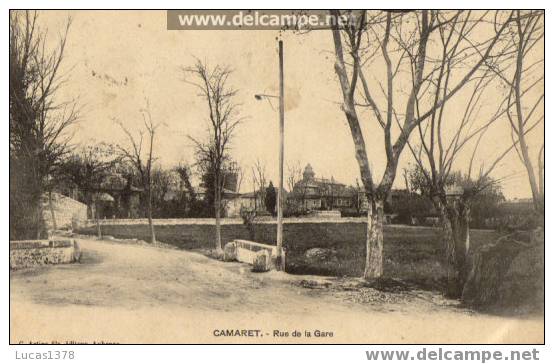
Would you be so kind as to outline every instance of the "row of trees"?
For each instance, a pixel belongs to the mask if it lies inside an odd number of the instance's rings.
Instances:
[[[475,196],[492,183],[491,174],[500,161],[511,151],[516,150],[527,170],[537,214],[544,215],[543,148],[539,152],[537,177],[528,149],[527,134],[543,122],[544,118],[540,113],[543,96],[543,58],[540,47],[544,36],[544,13],[540,11],[421,11],[358,11],[347,14],[351,20],[347,27],[332,27],[335,55],[335,71],[338,77],[343,100],[341,107],[350,128],[361,177],[369,203],[365,279],[379,279],[383,272],[383,207],[397,174],[398,163],[404,149],[408,147],[424,178],[427,194],[440,215],[446,249],[448,273],[447,295],[457,297],[461,294],[469,243],[469,212]],[[474,176],[474,166],[481,141],[491,137],[491,126],[508,119],[514,140],[487,165],[482,164]],[[382,131],[386,165],[381,180],[376,180],[370,165],[362,129],[362,121]],[[460,157],[470,155],[463,177],[463,194],[458,198],[448,198],[447,187]],[[487,96],[493,91],[500,101],[492,109],[483,105],[492,101]],[[452,105],[466,105],[463,113],[447,112]],[[338,18],[346,14],[334,9],[331,14]],[[368,108],[369,114],[359,112]],[[382,69],[386,72],[373,72]]]
[[[398,214],[398,220],[403,223],[412,223],[411,218],[419,218],[421,224],[421,218],[430,217],[435,217],[437,212],[432,200],[432,197],[428,182],[423,170],[416,164],[404,170],[406,181],[406,188],[404,193],[392,200],[392,206],[389,207],[391,212]],[[469,225],[473,228],[491,228],[486,222],[495,219],[501,219],[508,212],[502,207],[506,200],[503,194],[500,184],[490,178],[488,183],[479,193],[479,198],[472,201],[469,217]],[[449,179],[444,183],[449,188],[463,187],[468,181],[462,172],[458,171],[451,174]],[[476,183],[475,180],[469,183]]]

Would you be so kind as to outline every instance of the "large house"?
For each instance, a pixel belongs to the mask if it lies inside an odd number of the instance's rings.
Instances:
[[[323,178],[317,178],[311,165],[308,163],[303,172],[303,178],[295,184],[289,196],[289,200],[293,201],[303,209],[308,211],[315,210],[337,210],[341,211],[350,210],[354,210],[360,212],[367,211],[367,199],[362,189],[357,187],[349,186],[334,180],[334,178],[329,179]]]

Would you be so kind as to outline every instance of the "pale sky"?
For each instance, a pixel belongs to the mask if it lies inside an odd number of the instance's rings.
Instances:
[[[267,166],[267,178],[276,185],[278,176],[278,105],[253,99],[256,93],[278,94],[278,78],[277,31],[270,30],[190,31],[166,31],[166,11],[49,11],[41,13],[41,24],[48,27],[49,37],[54,40],[70,12],[73,19],[67,46],[63,71],[71,70],[64,91],[64,97],[78,96],[83,109],[82,118],[74,137],[77,142],[104,141],[124,144],[124,135],[111,119],[118,118],[130,129],[143,126],[139,110],[145,106],[145,98],[149,99],[153,119],[166,124],[159,131],[154,150],[161,164],[167,167],[182,161],[193,162],[193,153],[187,134],[201,138],[207,128],[207,107],[192,86],[182,81],[184,76],[180,68],[193,65],[195,56],[212,64],[227,64],[235,70],[229,81],[239,91],[237,102],[241,103],[242,115],[248,118],[237,130],[231,153],[245,171],[241,191],[252,190],[250,167],[259,159]],[[333,67],[334,57],[331,31],[322,30],[303,35],[288,33],[283,34],[285,54],[285,163],[311,163],[317,176],[330,178],[353,185],[359,176],[352,139],[344,114],[340,109],[341,95]],[[516,154],[512,152],[496,170],[494,177],[513,176],[502,183],[504,194],[509,198],[530,196],[530,190],[524,168]],[[382,132],[369,112],[360,112],[368,153],[376,179],[380,179],[385,163]],[[478,159],[486,163],[510,144],[507,122],[502,120],[480,151]],[[544,137],[542,129],[531,135],[532,155],[536,154]],[[399,171],[413,159],[407,147],[401,159]],[[368,69],[368,78],[382,77],[382,68]],[[402,188],[404,183],[400,172],[394,184]]]

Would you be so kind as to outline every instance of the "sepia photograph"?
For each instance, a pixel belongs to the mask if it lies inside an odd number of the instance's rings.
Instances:
[[[545,344],[545,10],[494,9],[484,10],[62,10],[9,9],[9,344]],[[362,360],[379,360],[379,352],[365,351]],[[19,351],[15,359],[34,359]]]

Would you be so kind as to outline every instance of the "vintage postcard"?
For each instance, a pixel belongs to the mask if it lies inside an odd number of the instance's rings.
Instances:
[[[20,10],[9,11],[9,290],[11,344],[383,344],[544,344],[545,145],[544,52],[545,11],[533,10]]]

